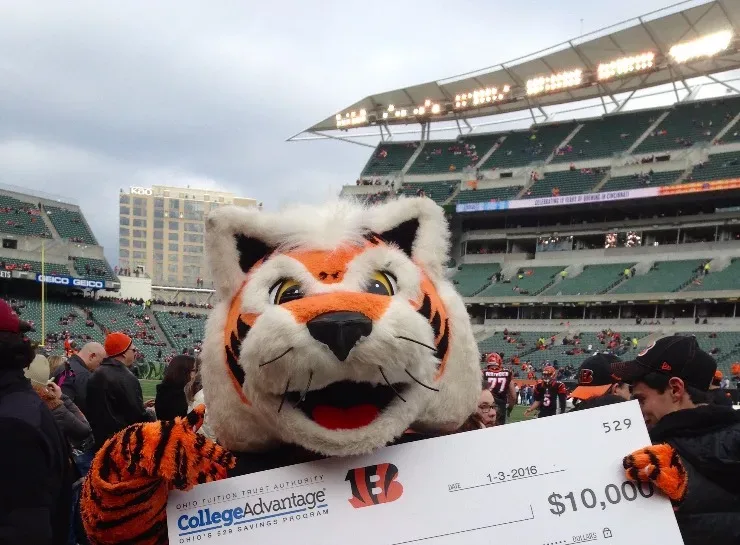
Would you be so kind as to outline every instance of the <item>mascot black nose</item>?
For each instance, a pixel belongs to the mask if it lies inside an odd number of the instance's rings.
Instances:
[[[317,316],[307,323],[307,327],[311,335],[318,341],[328,346],[340,361],[344,361],[359,339],[370,334],[372,330],[372,320],[360,312],[329,312]]]

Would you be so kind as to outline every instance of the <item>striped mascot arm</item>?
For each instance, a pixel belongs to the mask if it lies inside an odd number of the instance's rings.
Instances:
[[[172,489],[187,490],[198,484],[226,478],[228,470],[236,465],[233,455],[214,442],[195,432],[202,425],[205,407],[200,404],[186,418],[137,424],[128,427],[109,439],[98,452],[82,487],[81,500],[82,520],[90,543],[97,545],[110,545],[124,543],[151,545],[168,543],[166,513],[168,492]]]

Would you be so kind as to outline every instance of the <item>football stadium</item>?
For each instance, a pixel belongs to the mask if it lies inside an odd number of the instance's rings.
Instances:
[[[340,196],[372,205],[402,196],[426,195],[445,210],[454,235],[448,272],[467,305],[481,353],[501,352],[521,384],[536,380],[543,365],[555,362],[567,382],[586,354],[609,349],[619,356],[640,350],[665,334],[695,334],[734,388],[740,375],[740,102],[740,5],[716,1],[686,7],[687,2],[600,30],[540,52],[478,72],[368,96],[289,139],[295,141],[338,139],[368,147],[369,156],[356,181],[343,187]],[[199,350],[208,309],[215,296],[205,269],[196,268],[198,281],[185,281],[142,266],[162,244],[145,244],[146,230],[129,232],[129,215],[132,226],[169,222],[201,222],[219,202],[196,206],[204,196],[154,188],[158,203],[141,209],[154,190],[134,186],[120,193],[121,243],[119,263],[108,263],[81,209],[63,198],[11,188],[0,190],[3,242],[0,257],[3,294],[35,329],[30,335],[50,354],[64,353],[64,342],[102,341],[107,331],[128,330],[137,340],[139,377],[157,380],[172,355]],[[183,263],[200,263],[203,255],[185,256]],[[235,200],[239,205],[256,206],[256,201]]]
[[[338,201],[301,218],[263,212],[260,201],[213,189],[133,185],[109,196],[118,202],[119,248],[107,254],[83,209],[71,198],[0,184],[0,286],[3,303],[1,340],[21,338],[25,367],[11,370],[52,412],[62,407],[72,416],[47,435],[58,442],[59,469],[36,462],[70,498],[54,503],[56,543],[238,543],[269,526],[276,544],[297,524],[314,544],[319,515],[391,503],[390,510],[463,491],[476,527],[457,531],[455,516],[395,512],[399,521],[420,517],[424,538],[371,537],[384,543],[463,542],[459,534],[481,530],[513,533],[549,510],[557,519],[536,519],[549,543],[579,543],[617,537],[639,544],[643,530],[624,523],[627,502],[661,491],[666,542],[696,544],[737,543],[737,435],[740,400],[740,0],[687,0],[516,59],[465,74],[365,96],[288,139],[300,147],[324,139],[367,148],[366,161],[337,193]],[[375,461],[377,449],[443,445],[456,434],[525,420],[537,409],[538,419],[502,429],[510,442],[470,443],[466,432],[452,453],[491,467],[487,476],[454,478],[443,486],[415,469],[408,454]],[[548,507],[535,495],[551,485],[532,481],[532,499],[486,486],[545,476],[582,485],[580,518],[597,504],[597,493],[578,479],[607,467],[622,483],[605,485],[601,511],[624,500],[621,528],[596,517],[574,530],[559,515],[578,510],[575,492],[549,493]],[[361,527],[356,510],[321,536],[333,543]],[[525,467],[502,470],[496,457],[518,456],[520,447]],[[5,516],[2,523],[32,533],[37,523]],[[582,363],[588,358],[601,361],[603,383],[590,386],[596,373]],[[35,446],[27,442],[6,465],[21,466]],[[429,457],[441,474],[468,464]],[[565,428],[581,439],[544,448]],[[693,419],[687,427],[670,436],[671,417]],[[567,410],[577,412],[570,424],[545,419]],[[632,419],[603,406],[625,400]],[[451,253],[445,253],[445,217],[451,230]],[[412,531],[364,518],[386,531]],[[342,492],[329,477],[340,467]],[[574,424],[588,416],[597,430]],[[603,448],[617,461],[592,456]],[[541,454],[539,469],[526,457]],[[259,481],[235,480],[259,473]]]

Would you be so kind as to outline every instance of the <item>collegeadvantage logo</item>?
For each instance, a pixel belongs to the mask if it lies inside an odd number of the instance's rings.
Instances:
[[[179,537],[214,530],[220,535],[226,533],[230,527],[238,527],[239,531],[270,526],[283,522],[291,522],[328,514],[325,489],[312,492],[302,493],[294,493],[278,498],[269,499],[261,496],[246,503],[242,506],[225,509],[213,509],[209,508],[201,509],[192,514],[184,514],[177,518]],[[243,526],[249,523],[253,523],[248,526]]]
[[[395,465],[387,463],[352,469],[348,471],[345,480],[350,482],[352,497],[348,500],[354,508],[361,508],[396,501],[403,495],[403,485],[397,481],[399,471]]]

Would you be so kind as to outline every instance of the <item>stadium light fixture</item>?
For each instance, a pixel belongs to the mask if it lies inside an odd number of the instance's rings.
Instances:
[[[508,99],[511,89],[508,84],[500,88],[494,86],[483,88],[461,93],[455,96],[454,105],[455,109],[462,109],[470,107],[482,107]]]
[[[674,45],[669,51],[669,55],[675,62],[682,63],[701,58],[710,57],[715,55],[728,48],[732,42],[733,34],[731,30],[726,30],[710,34],[697,39]]]
[[[365,109],[361,109],[358,113],[357,111],[346,112],[344,116],[340,114],[336,114],[336,122],[337,128],[344,128],[349,126],[353,126],[362,125],[367,123],[367,113]]]
[[[638,55],[623,57],[610,62],[598,64],[597,76],[599,80],[607,80],[616,77],[627,75],[631,73],[644,71],[650,69],[654,66],[655,56],[654,52],[649,52]]]
[[[583,73],[581,69],[576,69],[546,76],[542,76],[528,80],[526,84],[526,91],[529,96],[552,92],[558,92],[570,88],[580,86],[583,81]]]

